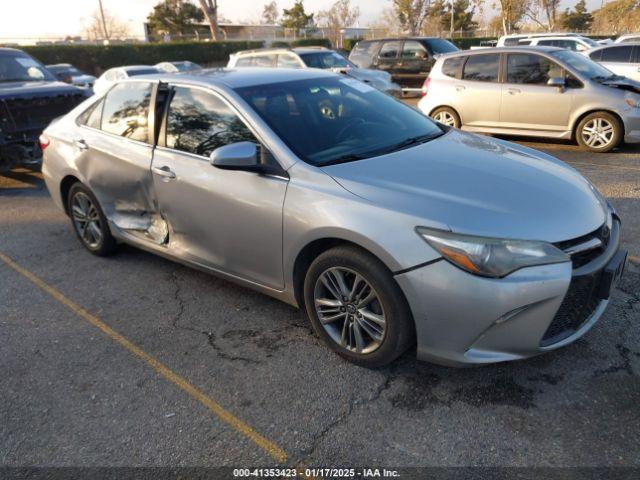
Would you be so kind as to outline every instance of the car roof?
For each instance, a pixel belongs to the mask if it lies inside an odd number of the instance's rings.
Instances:
[[[5,53],[7,53],[16,54],[16,53],[24,55],[28,55],[27,53],[23,51],[18,49],[2,47],[1,49],[0,47],[0,54]]]
[[[637,41],[620,43],[613,43],[601,45],[592,48],[586,51],[590,53],[604,49],[613,48],[640,46],[640,36]]]
[[[481,54],[500,53],[549,53],[557,51],[566,50],[558,47],[548,46],[511,46],[507,47],[493,47],[474,50],[462,50],[454,52],[450,52],[443,54],[438,58],[449,58],[459,56],[477,55]]]
[[[312,69],[267,68],[252,67],[244,68],[218,68],[176,73],[170,73],[162,72],[155,74],[136,76],[135,79],[152,79],[170,83],[189,83],[195,85],[225,86],[233,89],[259,85],[317,78],[338,77],[340,76],[328,71]]]
[[[235,53],[236,56],[246,56],[266,54],[275,53],[286,53],[290,52],[299,53],[308,53],[322,51],[333,51],[325,47],[319,46],[307,46],[303,47],[296,47],[292,48],[286,47],[282,47],[264,48],[240,51]]]

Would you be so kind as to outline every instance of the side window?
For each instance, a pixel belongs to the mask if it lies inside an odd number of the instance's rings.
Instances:
[[[275,53],[270,55],[258,55],[253,58],[253,66],[260,67],[276,67],[276,57]]]
[[[626,63],[630,62],[631,58],[632,46],[621,46],[617,47],[613,47],[602,50],[602,57],[601,61],[606,62],[613,62]]]
[[[463,80],[469,80],[487,82],[497,82],[499,78],[499,64],[500,54],[482,54],[480,55],[473,55],[469,56],[465,64],[463,74]]]
[[[148,142],[148,116],[152,85],[146,82],[130,82],[115,85],[106,96],[102,116],[101,129],[109,133],[139,141]]]
[[[545,85],[550,78],[562,78],[563,74],[563,69],[550,60],[539,55],[531,54],[509,54],[507,58],[507,74],[506,82],[516,84],[528,84]]]
[[[410,40],[406,40],[403,47],[401,57],[404,59],[423,59],[427,58],[428,54],[424,46],[420,43],[416,41]]]
[[[523,39],[525,40],[520,40],[518,41],[518,45],[523,45],[523,46],[527,45],[531,45],[532,41],[533,40],[527,39]]]
[[[601,61],[602,55],[602,50],[597,50],[589,55],[590,59],[594,60],[595,61]]]
[[[539,40],[537,43],[537,45],[544,46],[556,46],[560,47],[559,43],[555,40],[546,40],[542,39],[544,40]]]
[[[170,103],[167,119],[166,136],[166,146],[173,149],[207,157],[216,149],[222,146],[243,141],[258,143],[255,137],[238,116],[219,98],[213,94],[202,90],[176,86],[174,95]]]
[[[277,63],[278,67],[283,68],[301,68],[300,62],[298,60],[295,56],[288,54],[279,54],[277,58]]]
[[[381,49],[379,53],[379,58],[384,59],[394,59],[398,57],[400,46],[400,42],[396,41],[390,42],[385,42]]]
[[[461,56],[459,57],[455,57],[445,60],[442,67],[442,73],[447,76],[457,78],[459,78],[460,69],[466,57]]]
[[[104,103],[104,98],[95,103],[86,110],[78,118],[78,124],[86,126],[91,128],[100,129],[101,125],[101,120]]]
[[[253,58],[251,57],[242,57],[238,59],[236,63],[236,67],[248,67],[252,65],[253,63]]]

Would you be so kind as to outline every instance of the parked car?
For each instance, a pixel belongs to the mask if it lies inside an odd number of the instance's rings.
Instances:
[[[403,38],[361,41],[356,44],[349,55],[349,60],[360,68],[383,70],[391,74],[392,80],[397,83],[407,92],[418,91],[427,77],[438,55],[460,50],[448,40],[439,38],[421,37]]]
[[[92,89],[93,85],[96,80],[96,76],[89,75],[81,71],[72,65],[67,63],[61,63],[63,64],[47,65],[46,68],[59,80],[71,84],[80,88]]]
[[[461,52],[438,59],[424,87],[424,96],[418,105],[423,112],[448,125],[472,131],[500,134],[533,136],[575,140],[583,147],[595,152],[610,151],[623,141],[631,143],[640,142],[640,83],[618,76],[579,53],[553,47],[510,47],[498,49]]]
[[[636,42],[640,42],[640,33],[631,33],[629,34],[624,34],[620,36],[614,40],[614,43],[619,43]]]
[[[307,68],[315,68],[334,71],[357,79],[391,95],[401,96],[402,92],[399,86],[391,81],[391,77],[388,73],[359,68],[342,55],[334,51],[321,47],[302,47],[290,49],[286,48],[266,49],[258,49],[238,52],[231,55],[227,67],[232,68],[252,67]]]
[[[607,46],[596,48],[585,53],[589,58],[601,64],[609,70],[615,73],[640,82],[640,42],[632,43],[624,43],[612,44]]]
[[[552,46],[577,51],[584,51],[599,46],[597,42],[589,38],[573,33],[544,33],[540,34],[518,34],[506,35],[499,38],[497,45],[498,47],[509,46]]]
[[[156,67],[143,65],[137,65],[133,66],[129,66],[115,67],[107,70],[94,82],[94,93],[102,93],[108,89],[117,81],[141,75],[155,74],[160,72]]]
[[[41,153],[38,138],[44,128],[54,119],[68,112],[86,98],[85,94],[79,89],[58,81],[43,65],[27,54],[19,50],[4,48],[0,48],[0,172],[5,172],[15,167],[22,166],[38,169],[41,161]]]
[[[95,255],[111,254],[118,240],[207,271],[306,309],[316,333],[341,356],[365,366],[386,365],[415,343],[419,358],[453,365],[478,364],[519,359],[553,350],[574,341],[592,327],[607,306],[611,288],[622,273],[627,255],[619,249],[620,219],[595,188],[575,170],[551,156],[533,149],[444,127],[405,104],[355,79],[315,69],[265,69],[243,68],[192,75],[165,75],[121,81],[104,95],[92,98],[46,130],[43,174],[54,203],[67,213],[81,243]]]
[[[175,61],[171,62],[162,62],[155,65],[155,68],[162,72],[173,73],[189,71],[197,71],[202,70],[201,66],[193,62],[189,61]]]

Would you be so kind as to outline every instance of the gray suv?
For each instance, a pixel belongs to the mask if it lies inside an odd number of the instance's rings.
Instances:
[[[579,53],[554,47],[511,47],[487,50],[467,51],[439,58],[423,88],[423,97],[419,104],[420,109],[440,122],[454,127],[477,132],[577,140],[579,145],[596,152],[610,151],[623,141],[631,143],[640,141],[640,83],[615,74]]]

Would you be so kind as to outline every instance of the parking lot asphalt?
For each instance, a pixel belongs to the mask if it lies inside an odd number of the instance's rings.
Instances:
[[[386,369],[367,370],[342,361],[316,340],[302,312],[262,295],[127,246],[116,255],[107,259],[94,257],[81,248],[66,217],[54,208],[38,173],[16,172],[0,180],[0,289],[0,466],[264,466],[276,464],[326,466],[640,466],[640,186],[640,149],[627,147],[609,154],[589,155],[568,144],[526,143],[554,154],[582,172],[609,198],[623,218],[623,244],[634,257],[602,320],[583,338],[564,349],[526,361],[468,369],[449,369],[415,361],[411,352]]]

